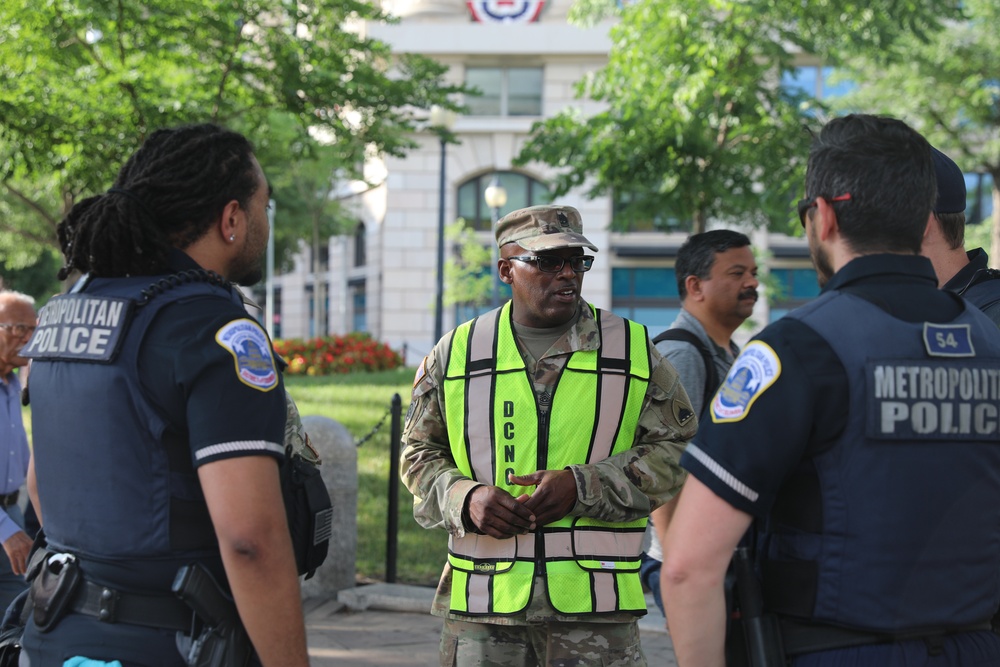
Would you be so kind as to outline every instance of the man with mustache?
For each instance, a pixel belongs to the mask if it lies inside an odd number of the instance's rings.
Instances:
[[[822,290],[819,297],[770,325],[743,348],[681,461],[689,473],[664,542],[662,592],[675,650],[680,667],[723,667],[727,619],[722,583],[735,548],[749,527],[756,568],[740,568],[742,591],[749,596],[757,587],[747,584],[758,575],[761,595],[741,608],[740,619],[752,640],[760,609],[761,636],[776,626],[782,646],[790,666],[941,667],[1000,663],[1000,638],[989,629],[1000,595],[1000,445],[998,439],[1000,339],[990,318],[952,293],[939,289],[931,262],[918,254],[937,192],[930,145],[899,119],[853,114],[828,122],[813,142],[807,163],[805,196],[797,205]]]
[[[652,346],[644,327],[587,304],[581,295],[582,281],[594,260],[584,249],[598,250],[583,234],[579,211],[568,206],[535,206],[512,212],[498,222],[495,232],[500,251],[499,276],[512,289],[512,301],[447,333],[418,369],[403,435],[401,478],[417,498],[415,518],[425,528],[445,528],[450,536],[448,556],[431,613],[445,617],[441,645],[441,667],[471,667],[475,665],[622,667],[645,666],[636,620],[647,612],[637,570],[648,512],[672,498],[683,479],[676,462],[697,421],[675,371]]]
[[[731,230],[713,230],[690,236],[678,251],[674,271],[683,308],[669,329],[653,339],[657,348],[676,369],[697,415],[701,415],[739,353],[739,348],[731,339],[732,334],[752,313],[758,297],[757,265],[747,235]],[[663,611],[659,580],[663,555],[661,543],[675,503],[668,503],[654,510],[651,516],[650,542],[641,570],[643,582],[653,593],[657,606]]]

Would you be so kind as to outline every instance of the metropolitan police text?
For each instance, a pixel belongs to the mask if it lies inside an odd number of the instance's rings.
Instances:
[[[972,367],[960,367],[930,364],[884,365],[875,365],[873,370],[874,398],[879,404],[880,426],[879,431],[882,436],[893,436],[911,433],[922,435],[966,435],[979,436],[997,433],[1000,413],[1000,368]]]
[[[73,299],[55,299],[42,309],[39,315],[39,331],[30,342],[26,352],[37,354],[68,351],[74,353],[100,354],[104,352],[112,332],[118,326],[122,316],[124,302],[101,299],[75,298]]]

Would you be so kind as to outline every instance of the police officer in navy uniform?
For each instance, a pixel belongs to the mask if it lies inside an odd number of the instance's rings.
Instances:
[[[66,260],[60,279],[77,270],[85,276],[70,293],[53,299],[40,314],[39,327],[24,352],[34,360],[29,385],[35,446],[30,481],[51,553],[32,582],[34,612],[24,635],[24,651],[31,667],[57,665],[74,656],[133,665],[180,667],[202,623],[170,590],[180,567],[198,563],[230,592],[261,664],[272,666],[308,665],[299,585],[279,482],[286,408],[280,371],[265,331],[246,315],[234,283],[251,284],[259,279],[268,236],[269,186],[246,138],[212,124],[155,131],[122,168],[111,190],[76,204],[59,226],[59,237]]]
[[[722,581],[736,545],[751,524],[765,612],[775,618],[791,665],[947,666],[1000,664],[1000,639],[988,627],[1000,599],[1000,434],[1000,338],[986,315],[947,291],[939,291],[930,261],[917,255],[937,190],[929,145],[917,132],[895,119],[852,114],[826,124],[811,149],[800,215],[823,290],[817,299],[768,327],[744,348],[713,400],[709,414],[681,460],[689,475],[664,542],[662,589],[669,626],[680,666],[722,665],[726,617]]]
[[[996,324],[1000,327],[1000,271],[989,267],[989,257],[981,247],[966,251],[964,246],[966,223],[967,190],[963,171],[946,155],[932,146],[932,155],[938,186],[938,197],[928,223],[921,252],[932,261],[941,288],[961,295],[980,309]]]

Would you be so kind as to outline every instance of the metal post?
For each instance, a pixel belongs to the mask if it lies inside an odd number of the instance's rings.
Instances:
[[[271,198],[267,213],[270,228],[266,253],[266,272],[265,297],[265,328],[269,336],[273,341],[274,333],[274,280],[275,212],[275,201]]]
[[[386,559],[386,583],[395,583],[396,575],[398,531],[399,487],[399,461],[401,441],[401,396],[397,393],[392,396],[391,406],[390,461]]]
[[[494,239],[491,239],[491,308],[496,309],[499,305],[498,269],[499,249]],[[496,233],[496,229],[499,216],[499,207],[492,207],[492,217],[491,235]]]
[[[440,136],[440,170],[439,193],[439,210],[437,248],[437,275],[435,309],[434,343],[441,339],[443,332],[443,294],[444,284],[445,206],[446,184],[446,140],[443,131]]]

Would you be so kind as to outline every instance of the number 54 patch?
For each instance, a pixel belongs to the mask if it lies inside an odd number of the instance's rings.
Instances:
[[[929,356],[936,357],[976,357],[971,339],[970,324],[934,324],[925,322],[923,334],[925,347]]]

